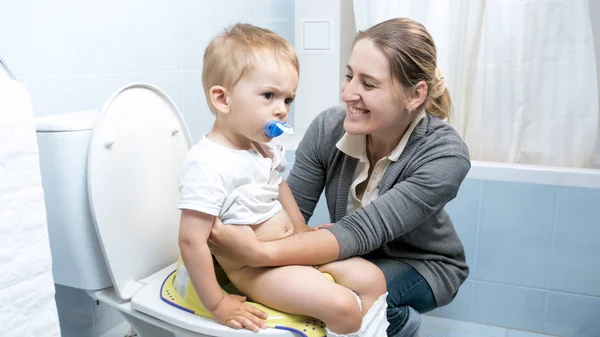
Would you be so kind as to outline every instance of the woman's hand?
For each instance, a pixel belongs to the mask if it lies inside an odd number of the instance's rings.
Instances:
[[[214,223],[208,241],[208,245],[211,251],[215,255],[220,256],[237,261],[245,265],[252,266],[259,266],[264,256],[261,249],[263,248],[251,227],[247,226],[224,225],[218,217],[215,217]]]
[[[240,329],[245,328],[255,332],[259,332],[259,329],[266,329],[268,325],[262,320],[267,318],[266,314],[257,308],[249,304],[245,303],[246,297],[229,294],[224,294],[223,298],[216,309],[212,310],[211,313],[217,322],[235,329]]]
[[[323,224],[313,227],[311,227],[312,232],[313,231],[316,231],[320,229],[325,228],[332,226],[333,226],[333,223],[328,223],[330,224]]]
[[[296,225],[295,228],[295,233],[298,234],[299,234],[311,231],[312,229],[311,227],[306,224],[301,224],[303,225]]]

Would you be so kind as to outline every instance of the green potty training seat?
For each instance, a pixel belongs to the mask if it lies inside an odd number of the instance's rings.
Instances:
[[[191,282],[187,276],[187,284],[181,285],[177,285],[177,275],[183,263],[180,257],[177,265],[177,269],[166,278],[161,287],[161,299],[165,302],[175,307],[193,314],[213,319],[211,314],[202,304]],[[291,331],[305,337],[326,337],[325,324],[320,320],[306,316],[290,314],[278,311],[258,303],[247,301],[247,303],[261,310],[267,314],[266,324],[268,328],[272,328]],[[221,286],[224,293],[240,294],[230,282],[220,266],[216,266],[215,269],[218,281]],[[333,277],[327,273],[323,273],[323,275],[333,281]]]

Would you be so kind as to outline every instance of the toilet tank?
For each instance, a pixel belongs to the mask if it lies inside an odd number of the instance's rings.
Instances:
[[[112,286],[111,280],[92,218],[88,199],[87,180],[88,149],[93,128],[99,115],[98,110],[89,110],[36,118],[36,126],[42,182],[46,207],[54,279],[55,283],[79,289],[94,290]]]

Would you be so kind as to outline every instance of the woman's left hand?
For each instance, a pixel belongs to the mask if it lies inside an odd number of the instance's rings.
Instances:
[[[323,224],[313,227],[311,227],[312,232],[313,231],[316,231],[320,229],[325,228],[332,226],[333,226],[333,223],[328,223],[330,224]]]
[[[250,266],[257,266],[263,258],[261,250],[262,247],[254,232],[250,226],[230,226],[224,225],[218,217],[215,218],[208,241],[209,248],[213,254],[237,261]]]

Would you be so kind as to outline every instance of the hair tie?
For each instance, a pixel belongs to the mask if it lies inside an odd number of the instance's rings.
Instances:
[[[439,67],[436,67],[435,71],[434,80],[430,89],[430,96],[433,98],[437,98],[441,96],[442,96],[446,89],[444,77],[440,70],[439,71]]]

